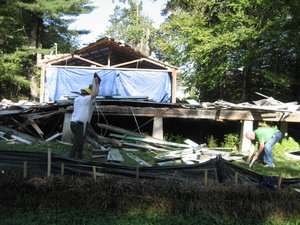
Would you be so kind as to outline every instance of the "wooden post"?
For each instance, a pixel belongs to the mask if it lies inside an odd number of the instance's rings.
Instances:
[[[112,53],[111,49],[109,49],[107,62],[107,66],[110,67],[111,65],[111,53]]]
[[[45,102],[45,80],[46,66],[43,64],[41,68],[40,86],[40,97],[39,99],[40,103]]]
[[[204,185],[207,186],[208,184],[208,171],[206,168],[204,171]]]
[[[177,70],[173,69],[171,73],[171,80],[172,78],[171,85],[171,103],[176,103],[176,91],[177,81],[176,83],[177,77]]]
[[[282,175],[280,175],[278,181],[278,187],[277,187],[279,191],[281,189],[282,179]]]
[[[239,173],[237,172],[235,172],[235,176],[234,181],[236,186],[238,183]]]
[[[61,165],[61,176],[64,176],[64,162],[62,162]]]
[[[26,179],[28,174],[28,172],[27,161],[24,161],[23,166],[23,170],[24,168],[23,173],[23,178]]]
[[[279,128],[283,135],[283,137],[286,137],[288,134],[288,123],[286,122],[280,122]]]
[[[242,123],[240,135],[240,149],[239,149],[242,154],[248,155],[250,151],[251,145],[251,141],[245,136],[247,132],[252,131],[253,131],[253,121],[242,121]]]
[[[47,177],[50,177],[51,175],[51,162],[52,164],[51,159],[51,151],[52,150],[48,149],[48,154],[47,169]]]
[[[214,176],[217,183],[219,182],[218,179],[217,169],[215,167],[214,170]]]
[[[72,137],[72,132],[70,127],[71,117],[72,114],[70,112],[66,112],[64,115],[63,132],[62,140],[65,142],[67,142],[71,143]]]
[[[93,172],[93,176],[95,183],[97,178],[96,171],[96,166],[93,166],[92,168]]]
[[[163,118],[161,117],[154,117],[153,124],[152,136],[155,138],[157,138],[163,140]]]
[[[137,166],[136,169],[136,180],[139,180],[140,175],[139,174],[139,166]]]

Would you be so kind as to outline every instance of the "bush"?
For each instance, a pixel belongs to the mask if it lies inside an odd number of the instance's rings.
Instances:
[[[238,150],[239,142],[240,142],[239,135],[237,134],[231,133],[224,135],[224,141],[223,146],[227,148],[233,148],[234,151],[237,151]]]
[[[215,136],[211,135],[208,137],[208,146],[209,148],[213,148],[218,147],[217,139],[213,137]]]

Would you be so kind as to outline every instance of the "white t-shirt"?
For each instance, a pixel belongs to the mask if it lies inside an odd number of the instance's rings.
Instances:
[[[71,121],[75,121],[73,122],[79,121],[84,123],[85,126],[87,122],[90,122],[94,109],[94,103],[93,99],[91,95],[87,95],[85,96],[79,96],[75,98],[74,103],[73,111],[71,119]]]

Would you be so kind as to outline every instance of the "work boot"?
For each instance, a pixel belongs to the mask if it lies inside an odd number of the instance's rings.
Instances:
[[[268,164],[264,165],[264,167],[271,168],[275,168],[275,164],[273,162],[272,164]]]

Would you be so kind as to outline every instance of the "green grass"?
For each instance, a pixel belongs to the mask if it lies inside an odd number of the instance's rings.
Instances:
[[[114,225],[118,224],[127,225],[185,225],[189,224],[206,225],[274,225],[293,225],[300,224],[300,219],[294,218],[284,219],[273,217],[267,218],[263,220],[248,220],[241,218],[230,219],[215,215],[207,214],[203,212],[196,215],[183,215],[179,214],[175,215],[170,215],[155,211],[151,211],[149,212],[137,209],[134,209],[126,213],[119,214],[110,212],[104,213],[100,211],[93,210],[86,211],[71,209],[59,210],[61,209],[43,209],[43,210],[24,212],[16,212],[11,215],[0,215],[1,225],[35,225],[39,224],[58,225]]]
[[[50,149],[52,153],[60,155],[65,155],[71,151],[72,146],[70,145],[62,144],[58,142],[49,142],[30,144],[31,145],[25,144],[20,144],[18,143],[10,144],[4,141],[0,141],[0,151],[10,151],[31,152],[48,152]],[[92,158],[92,148],[89,144],[85,144],[84,147],[83,156],[84,154],[84,159],[89,160],[93,159]]]
[[[10,144],[6,142],[0,142],[0,151],[19,151],[38,152],[46,152],[50,149],[53,153],[59,154],[63,154],[71,150],[71,146],[59,143],[58,142],[38,143],[27,145],[29,144],[19,144],[13,143],[15,144]]]
[[[290,137],[288,138],[284,138],[281,142],[276,144],[273,149],[273,157],[276,168],[268,168],[264,167],[261,163],[255,163],[251,170],[263,175],[276,176],[281,176],[285,178],[291,178],[300,177],[300,160],[295,160],[288,158],[285,154],[286,152],[290,152],[300,148],[298,143]],[[71,150],[71,146],[66,145],[55,142],[28,145],[24,144],[9,144],[5,142],[0,142],[0,150],[10,151],[18,151],[41,152],[47,152],[49,148],[53,153],[60,154],[65,154]],[[155,164],[154,158],[155,154],[151,152],[147,151],[138,151],[132,153],[153,165]],[[132,166],[138,166],[138,163],[126,155],[126,151],[120,150],[120,152],[126,161],[121,164]],[[89,145],[85,145],[84,158],[90,160],[92,147]],[[248,165],[246,161],[238,161],[234,163],[242,167],[249,169]]]
[[[273,158],[274,164],[277,166],[274,168],[269,168],[263,167],[265,166],[260,163],[255,163],[253,167],[250,169],[252,170],[263,175],[276,176],[281,176],[285,178],[295,178],[295,177],[299,178],[300,176],[300,160],[294,160],[289,158],[284,154],[287,152],[295,151],[295,150],[299,149],[299,145],[293,138],[289,137],[288,138],[284,138],[281,142],[282,143],[277,143],[273,148]],[[245,168],[249,169],[248,164],[244,161],[235,162],[235,163]]]

